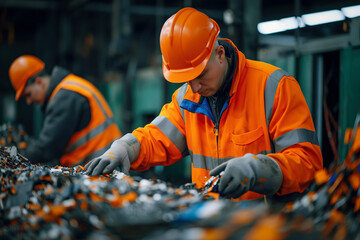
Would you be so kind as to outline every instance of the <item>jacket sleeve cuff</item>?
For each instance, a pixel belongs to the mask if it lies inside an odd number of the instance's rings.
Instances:
[[[140,148],[140,143],[136,137],[132,134],[131,133],[127,133],[127,134],[120,138],[118,141],[121,141],[126,143],[129,145],[128,152],[130,163],[134,162],[138,157],[139,156]]]
[[[268,156],[261,154],[256,154],[256,157],[260,159],[262,159],[268,162],[268,163],[272,163],[271,166],[272,171],[271,172],[271,179],[272,179],[271,183],[272,183],[270,188],[269,186],[269,194],[266,195],[272,195],[279,191],[283,181],[283,174],[280,166],[276,160]]]

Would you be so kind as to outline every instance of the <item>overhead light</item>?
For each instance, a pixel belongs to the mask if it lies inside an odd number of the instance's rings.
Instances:
[[[282,24],[277,20],[273,20],[273,21],[262,22],[257,25],[258,31],[263,34],[269,34],[278,32],[282,32],[286,30]]]
[[[315,13],[305,14],[300,17],[293,17],[283,18],[279,20],[275,20],[264,22],[259,23],[257,27],[259,32],[262,34],[270,34],[295,29],[299,27],[302,28],[306,25],[313,26],[321,24],[329,23],[334,22],[341,21],[345,19],[345,17],[349,18],[360,17],[360,5],[355,6],[345,7],[340,10],[332,10],[320,12]]]
[[[283,32],[283,31],[295,29],[299,27],[304,27],[305,25],[301,19],[302,18],[296,17],[298,18],[293,17],[289,17],[287,18],[283,18],[279,20],[276,20],[259,23],[257,27],[259,32],[262,34],[269,34],[279,32]]]
[[[305,24],[311,26],[328,23],[340,21],[344,20],[345,18],[343,14],[340,10],[329,10],[331,11],[326,11],[308,14],[302,15],[302,18]]]
[[[234,23],[234,13],[231,9],[227,9],[224,13],[223,15],[224,21],[226,24],[230,24],[229,25]]]
[[[296,17],[289,17],[287,18],[283,18],[279,20],[282,24],[284,24],[288,31],[289,30],[295,29],[299,27],[301,27],[300,28],[305,26],[304,22],[303,21],[300,17],[294,18]]]
[[[356,6],[347,7],[341,8],[341,10],[346,17],[351,18],[357,17],[360,16],[360,5],[356,5]]]

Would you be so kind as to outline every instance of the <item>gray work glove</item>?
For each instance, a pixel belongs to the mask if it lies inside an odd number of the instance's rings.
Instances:
[[[279,189],[283,180],[283,175],[280,167],[276,161],[265,155],[259,154],[255,155],[251,154],[246,154],[242,157],[234,158],[218,166],[210,172],[211,177],[218,175],[223,171],[224,171],[220,180],[218,189],[220,194],[225,197],[237,198],[249,191],[251,191],[266,195],[274,195]]]
[[[116,167],[120,167],[121,172],[125,173],[125,174],[129,175],[130,165],[138,156],[139,152],[140,145],[134,135],[130,134],[126,134],[126,135],[119,139],[113,142],[111,146],[104,154],[99,157],[95,158],[88,162],[85,166],[88,175],[95,175],[108,174],[112,172]]]

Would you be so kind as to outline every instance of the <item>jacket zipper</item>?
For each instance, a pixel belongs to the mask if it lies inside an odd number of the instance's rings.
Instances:
[[[219,150],[218,146],[219,134],[219,124],[217,121],[215,124],[214,131],[216,138],[216,143],[217,157],[219,160]]]

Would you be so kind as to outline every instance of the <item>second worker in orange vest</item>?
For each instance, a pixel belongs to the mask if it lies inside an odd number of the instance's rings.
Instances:
[[[246,59],[244,55],[230,40],[217,38],[220,30],[216,22],[204,14],[192,8],[184,8],[169,18],[163,26],[160,36],[160,44],[163,60],[163,74],[167,81],[178,83],[184,83],[173,95],[171,102],[163,107],[158,117],[143,128],[139,128],[114,142],[107,152],[87,164],[88,174],[95,175],[109,173],[119,166],[125,174],[130,170],[144,170],[156,165],[169,165],[190,154],[192,162],[192,180],[198,188],[204,187],[205,182],[212,176],[222,174],[219,184],[219,191],[223,196],[240,200],[256,199],[266,195],[284,195],[303,192],[314,179],[315,171],[322,168],[322,157],[311,115],[299,85],[295,79],[283,70],[269,64]]]
[[[42,163],[48,165],[56,165],[71,166],[85,163],[96,156],[103,154],[113,141],[121,137],[122,134],[113,120],[113,114],[106,101],[99,91],[88,81],[77,76],[58,66],[54,67],[50,76],[45,71],[45,66],[44,62],[35,56],[27,55],[23,55],[14,60],[9,69],[9,76],[12,84],[16,92],[16,100],[23,96],[29,104],[41,104],[45,119],[39,137],[34,143],[29,145],[23,154],[33,163]]]

